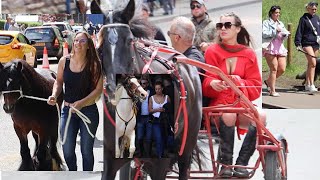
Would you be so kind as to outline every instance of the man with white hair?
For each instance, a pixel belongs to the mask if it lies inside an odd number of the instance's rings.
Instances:
[[[201,62],[204,62],[204,58],[200,51],[196,48],[193,44],[194,39],[196,30],[194,25],[191,20],[185,17],[180,16],[176,18],[172,21],[170,29],[167,33],[171,41],[172,45],[173,48],[179,52],[180,52],[190,59],[197,60]]]

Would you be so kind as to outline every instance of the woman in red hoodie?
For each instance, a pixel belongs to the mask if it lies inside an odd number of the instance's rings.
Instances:
[[[249,33],[247,31],[243,26],[239,17],[233,13],[221,15],[220,22],[216,24],[216,28],[218,34],[216,38],[217,43],[210,46],[205,53],[205,59],[207,64],[213,65],[218,67],[235,82],[236,86],[252,86],[249,88],[240,88],[245,95],[252,101],[260,97],[262,81],[255,52],[249,46],[251,42]],[[235,123],[238,116],[239,122],[244,120],[250,122],[247,117],[240,114],[232,113],[224,113],[221,118],[220,125],[220,139],[221,137],[220,148],[221,152],[220,157],[220,162],[227,165],[231,165],[233,161],[234,131]],[[207,72],[206,75],[208,75],[204,80],[202,85],[204,96],[211,98],[210,106],[229,104],[234,103],[237,97],[233,90],[227,87],[224,81],[217,75]],[[250,125],[235,165],[240,165],[247,166],[250,158],[255,151],[256,137],[256,128],[252,125]],[[226,169],[222,175],[222,176],[227,178],[232,176],[243,177],[249,177],[249,173],[246,169],[234,168],[234,174],[231,169]],[[264,114],[261,119],[265,119]]]

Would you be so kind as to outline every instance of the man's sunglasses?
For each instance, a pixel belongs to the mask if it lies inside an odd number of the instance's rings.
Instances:
[[[196,8],[198,8],[198,9],[202,7],[202,5],[200,4],[192,4],[194,5],[190,5],[190,7],[192,10]]]
[[[226,22],[224,23],[216,23],[216,28],[217,30],[221,30],[224,26],[226,28],[224,29],[229,29],[233,26],[231,25],[235,25],[237,24],[233,24],[230,22]]]

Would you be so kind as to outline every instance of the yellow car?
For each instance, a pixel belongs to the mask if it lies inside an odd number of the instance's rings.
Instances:
[[[34,67],[37,67],[37,62],[36,49],[31,45],[36,43],[34,42],[36,41],[29,41],[23,34],[18,31],[0,31],[0,63],[6,63],[15,59],[21,59],[26,60],[28,64]]]

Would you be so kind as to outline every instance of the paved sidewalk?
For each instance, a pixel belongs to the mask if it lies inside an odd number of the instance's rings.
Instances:
[[[314,93],[313,94],[295,89],[289,89],[277,88],[276,91],[280,93],[281,97],[275,97],[269,96],[266,86],[264,85],[263,89],[262,98],[262,104],[263,108],[274,109],[319,109],[320,107],[320,92]]]

